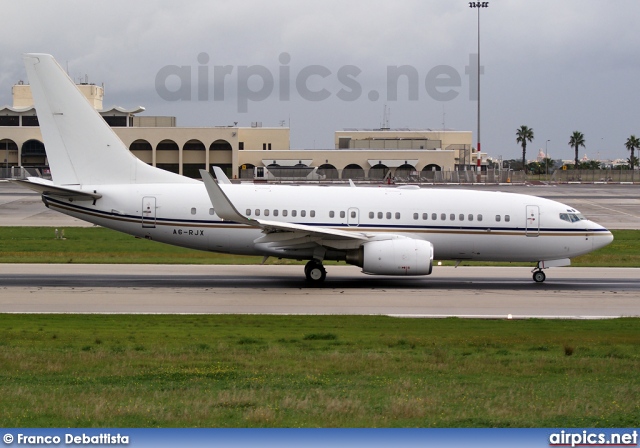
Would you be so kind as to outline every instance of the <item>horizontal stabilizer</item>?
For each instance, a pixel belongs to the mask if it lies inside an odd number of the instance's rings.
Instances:
[[[18,184],[47,196],[82,201],[82,200],[93,201],[102,197],[102,195],[97,193],[92,193],[65,187],[56,186],[52,182],[37,178],[29,178],[26,180],[12,180],[11,182]]]

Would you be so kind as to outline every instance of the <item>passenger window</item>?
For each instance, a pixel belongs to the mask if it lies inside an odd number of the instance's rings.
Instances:
[[[419,218],[419,214],[418,213],[414,213],[413,215],[413,219],[416,220],[420,219]]]
[[[455,221],[455,214],[450,214],[450,219],[451,221]]]
[[[505,215],[505,222],[510,222],[510,215]]]
[[[282,213],[282,214],[285,218],[288,214],[288,211],[287,210],[283,210]]]
[[[306,212],[305,210],[301,210],[301,212],[300,216],[302,217],[306,217]]]
[[[369,218],[372,219],[375,217],[375,213],[373,212],[369,212]]]
[[[294,217],[298,216],[297,215],[297,211],[296,210],[292,210],[291,212],[291,216]]]
[[[396,212],[395,215],[395,219],[399,220],[401,216],[402,215],[398,212]]]
[[[479,214],[477,218],[478,221],[482,221],[483,219],[483,218],[482,214]]]
[[[392,215],[391,212],[386,212],[386,219],[391,219]]]
[[[440,215],[440,219],[444,221],[446,220],[446,215],[447,214],[443,213]]]
[[[335,212],[334,211],[330,211],[329,213],[329,217],[332,218],[336,217],[335,216]]]
[[[345,218],[346,215],[344,211],[340,211],[340,218]]]
[[[468,220],[471,221],[473,221],[474,217],[473,214],[469,214],[468,216]]]
[[[215,208],[210,208],[209,210],[209,214],[213,216],[215,212],[214,209]]]
[[[278,216],[279,213],[277,209],[273,211],[273,216]]]
[[[459,214],[459,219],[460,221],[464,221],[464,214]]]
[[[315,210],[311,210],[310,213],[310,217],[313,217],[311,218],[315,217]]]
[[[192,208],[191,209],[191,214],[194,215],[196,214],[196,208],[194,207]]]
[[[383,214],[382,212],[378,212],[377,216],[379,220],[380,219],[383,219]]]
[[[428,220],[428,213],[423,213],[422,215],[422,219],[424,220]]]
[[[260,216],[260,210],[258,209],[255,210],[255,215],[258,216]]]
[[[499,222],[501,221],[501,217],[500,215],[496,215],[495,220],[497,221],[495,222]]]
[[[437,215],[436,213],[432,213],[432,217],[431,215],[432,220],[435,220],[433,221],[437,220]]]
[[[264,212],[264,216],[269,216],[270,213],[268,209],[265,209]]]
[[[247,216],[251,216],[251,211],[250,209],[246,209],[246,214]]]

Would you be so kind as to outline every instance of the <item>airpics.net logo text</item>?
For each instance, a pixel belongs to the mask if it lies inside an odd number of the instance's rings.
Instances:
[[[365,77],[362,69],[355,65],[343,65],[336,69],[314,64],[305,66],[294,72],[291,66],[291,54],[284,52],[279,55],[277,71],[262,65],[213,65],[208,53],[202,52],[197,55],[197,65],[166,65],[159,69],[155,78],[155,90],[162,99],[168,101],[223,101],[227,98],[236,98],[238,113],[248,113],[250,103],[264,101],[277,95],[278,101],[290,101],[293,91],[303,100],[313,102],[323,101],[334,97],[341,101],[350,102],[359,100],[364,94],[361,80]],[[388,65],[384,77],[385,89],[371,89],[365,95],[370,102],[382,100],[389,102],[402,100],[419,101],[422,89],[432,99],[440,102],[451,101],[460,95],[463,84],[463,77],[457,69],[449,65],[436,65],[421,75],[416,67],[409,65]],[[469,63],[464,70],[469,92],[469,100],[478,101],[478,72],[484,73],[484,67],[478,68],[478,54],[469,54]]]
[[[565,431],[563,430],[557,433],[554,433],[549,436],[549,446],[556,447],[601,446],[634,447],[638,445],[638,434],[636,430],[624,433],[612,433],[608,434],[603,432],[596,432],[584,430],[580,432]]]

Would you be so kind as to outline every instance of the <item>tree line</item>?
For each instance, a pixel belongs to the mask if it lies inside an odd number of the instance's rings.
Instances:
[[[526,163],[526,153],[527,143],[533,141],[534,137],[534,133],[533,129],[523,124],[516,132],[516,142],[520,144],[522,148],[522,163],[521,167],[526,171],[536,174],[541,174],[548,173],[553,167],[554,162],[547,158],[544,159],[542,163],[538,162]],[[567,144],[575,150],[574,169],[600,169],[600,162],[596,161],[580,162],[578,152],[580,147],[584,148],[586,144],[584,134],[578,131],[573,131]],[[635,155],[635,150],[640,148],[640,139],[632,134],[625,143],[625,148],[630,152],[630,156],[627,160],[628,167],[632,170],[638,165],[638,159]]]

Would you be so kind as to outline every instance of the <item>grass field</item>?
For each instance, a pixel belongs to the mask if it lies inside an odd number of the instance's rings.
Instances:
[[[5,427],[387,427],[636,427],[640,417],[640,319],[589,321],[415,319],[345,316],[244,316],[222,315],[181,316],[77,315],[0,315],[0,426]]]
[[[54,229],[49,227],[32,228],[16,227],[3,227],[0,242],[0,263],[109,263],[196,264],[259,264],[263,257],[253,257],[217,254],[181,248],[160,243],[139,239],[105,228],[65,228],[65,240],[55,239]],[[640,230],[614,230],[614,242],[608,246],[592,253],[572,260],[572,266],[640,267]],[[267,263],[281,264],[297,262],[289,260],[270,259]],[[465,262],[464,265],[495,265],[499,263]],[[444,262],[445,266],[454,262]],[[530,266],[534,263],[520,264]]]

